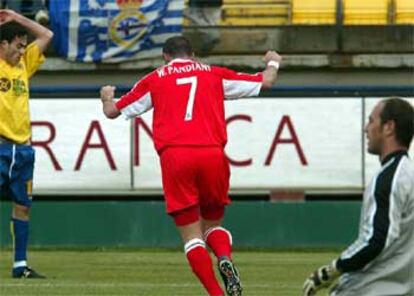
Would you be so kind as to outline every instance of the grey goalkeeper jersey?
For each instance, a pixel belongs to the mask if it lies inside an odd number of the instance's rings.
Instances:
[[[381,168],[365,190],[360,220],[358,239],[343,252],[337,262],[337,268],[343,272],[338,283],[331,291],[331,296],[414,296],[414,162],[409,158],[406,151],[398,151],[389,155],[383,160]]]

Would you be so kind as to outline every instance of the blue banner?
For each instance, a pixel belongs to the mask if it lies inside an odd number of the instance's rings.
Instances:
[[[70,60],[81,62],[103,62],[112,63],[135,59],[154,57],[159,56],[163,45],[166,39],[174,35],[181,34],[182,30],[184,0],[59,0],[50,0],[51,27],[55,34],[54,39],[54,46],[58,53]]]

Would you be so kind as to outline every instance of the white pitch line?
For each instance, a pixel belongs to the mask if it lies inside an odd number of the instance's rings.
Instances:
[[[5,287],[39,287],[43,288],[52,287],[60,287],[65,288],[76,287],[91,288],[126,287],[136,287],[147,288],[164,287],[169,288],[198,287],[200,284],[179,284],[145,283],[34,283],[26,281],[21,283],[1,283],[0,288]],[[299,285],[280,284],[274,283],[276,284],[258,284],[244,285],[245,287],[254,288],[278,288],[282,287],[289,288],[298,288]]]

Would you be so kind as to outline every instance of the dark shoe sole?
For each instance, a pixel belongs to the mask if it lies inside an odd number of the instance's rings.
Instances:
[[[219,267],[220,273],[226,286],[226,289],[227,295],[232,296],[241,296],[242,294],[242,288],[240,279],[237,271],[231,262],[226,260],[227,261],[221,262],[219,263]]]

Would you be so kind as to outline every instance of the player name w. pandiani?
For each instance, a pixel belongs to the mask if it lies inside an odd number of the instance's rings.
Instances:
[[[203,64],[199,63],[190,63],[192,64],[188,64],[181,66],[175,66],[171,65],[171,66],[167,65],[162,68],[157,70],[158,77],[163,77],[166,75],[176,74],[192,72],[193,71],[211,71],[211,67],[208,65]]]

